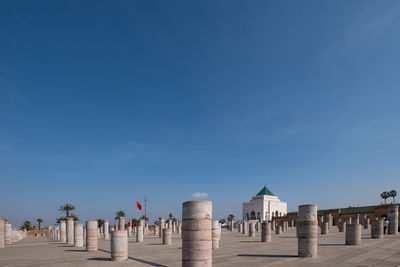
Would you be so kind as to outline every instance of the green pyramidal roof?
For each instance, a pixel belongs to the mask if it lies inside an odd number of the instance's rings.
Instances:
[[[262,195],[267,195],[274,196],[274,195],[265,185],[261,190],[257,195],[257,196]]]

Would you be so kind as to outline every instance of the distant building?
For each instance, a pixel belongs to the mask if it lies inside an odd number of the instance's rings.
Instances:
[[[280,201],[265,185],[259,193],[255,196],[248,202],[243,203],[242,216],[243,220],[270,220],[274,217],[286,216],[287,212],[287,202]]]

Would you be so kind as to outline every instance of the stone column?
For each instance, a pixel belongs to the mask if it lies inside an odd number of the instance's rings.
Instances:
[[[271,233],[272,235],[271,223],[264,221],[261,226],[261,242],[271,242]]]
[[[346,230],[346,222],[344,221],[340,221],[338,224],[339,232],[345,232]]]
[[[180,223],[177,227],[177,234],[180,234],[181,232],[181,225]]]
[[[239,223],[238,232],[241,233],[243,232],[243,223]]]
[[[125,217],[119,217],[119,225],[118,229],[121,230],[125,230]]]
[[[276,222],[275,220],[272,220],[271,229],[274,230],[275,230]]]
[[[383,228],[384,224],[383,219],[376,219],[371,221],[371,238],[380,239],[381,239],[384,237]]]
[[[159,229],[159,226],[158,225],[154,225],[154,234],[155,236],[159,235],[159,231],[158,233]]]
[[[399,217],[398,213],[398,209],[397,205],[392,205],[394,206],[390,206],[388,210],[388,218],[390,222],[387,231],[388,229],[388,235],[396,235],[398,232],[398,217]]]
[[[166,229],[163,229],[163,233],[162,242],[163,245],[171,245],[172,243],[172,229],[170,228]]]
[[[352,224],[352,218],[350,217],[348,218],[347,219],[346,224],[348,225]]]
[[[299,208],[298,216],[296,225],[297,229],[298,241],[298,256],[301,257],[313,257],[311,258],[317,257],[317,235],[318,231],[317,212],[317,205],[300,205]]]
[[[74,235],[74,246],[77,247],[83,247],[83,224],[75,224]]]
[[[255,237],[255,225],[254,223],[250,223],[249,226],[249,237]]]
[[[67,242],[66,235],[66,222],[65,220],[61,220],[60,223],[60,239],[61,243],[65,243]]]
[[[321,235],[326,235],[328,234],[329,224],[328,222],[324,222],[326,223],[322,223],[321,226]]]
[[[361,245],[361,225],[357,223],[358,224],[353,224],[347,225],[346,230],[345,241],[345,245]]]
[[[125,230],[120,230],[118,231],[113,231],[111,234],[111,260],[114,261],[122,261],[127,260],[128,256],[128,240],[127,231]]]
[[[142,243],[144,239],[143,226],[144,225],[139,225],[137,226],[136,241]]]
[[[73,245],[74,243],[74,222],[73,218],[67,218],[67,225],[66,229],[67,235],[67,244]],[[97,230],[97,227],[96,228]],[[97,232],[96,233],[97,235]]]
[[[130,226],[128,226],[127,232],[127,236],[130,237],[132,236],[132,227]]]
[[[275,228],[275,234],[279,235],[281,232],[281,227],[279,223],[278,223]]]
[[[218,249],[219,247],[219,243],[221,236],[221,227],[218,221],[213,221],[212,224],[212,249]]]
[[[369,218],[365,218],[364,221],[364,229],[369,229],[370,219]]]
[[[182,267],[198,267],[196,266],[208,267],[212,267],[212,220],[211,222],[212,214],[212,201],[189,201],[183,203],[182,216],[183,223],[182,232]]]
[[[105,240],[108,240],[110,238],[109,235],[109,224],[108,220],[104,220],[103,228],[104,236]]]
[[[242,234],[247,234],[248,232],[248,222],[247,221],[243,221],[243,230]]]
[[[4,219],[0,218],[0,248],[4,248],[5,246],[5,223]]]
[[[7,222],[5,222],[4,229],[4,235],[5,245],[11,245],[12,243],[12,227],[11,223]]]
[[[160,223],[159,226],[160,224],[159,234],[159,238],[162,238],[163,231],[162,231],[165,227],[165,222],[164,218],[161,217],[160,219]]]
[[[97,251],[98,247],[97,227],[97,221],[86,221],[86,251],[91,252]]]

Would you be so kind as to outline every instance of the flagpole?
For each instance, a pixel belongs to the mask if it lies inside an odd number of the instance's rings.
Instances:
[[[145,216],[147,219],[147,199],[148,198],[144,197],[144,202],[145,206],[144,210],[145,208]],[[146,219],[145,220],[146,222]]]

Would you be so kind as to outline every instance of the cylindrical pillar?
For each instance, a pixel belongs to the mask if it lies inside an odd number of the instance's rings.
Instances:
[[[65,220],[61,220],[60,223],[60,239],[61,243],[65,243],[67,242],[66,235],[66,222]]]
[[[105,240],[108,240],[110,238],[109,235],[109,222],[108,220],[104,220],[103,229],[104,236]]]
[[[344,221],[340,221],[338,224],[339,233],[340,232],[345,232],[346,230],[346,222]]]
[[[165,227],[165,222],[164,218],[161,217],[159,221],[160,221],[160,222],[159,226],[160,224],[159,234],[159,238],[162,238],[163,231],[162,231]]]
[[[77,247],[83,247],[83,224],[75,224],[74,233],[74,246]]]
[[[280,223],[277,223],[275,229],[275,234],[279,235],[281,232],[281,227]]]
[[[97,251],[98,247],[97,227],[97,221],[87,221],[86,224],[86,251],[90,252]]]
[[[345,241],[345,245],[361,245],[361,225],[357,223],[358,224],[353,224],[347,225],[346,230]]]
[[[119,217],[119,228],[117,229],[121,230],[125,230],[125,217]]]
[[[370,221],[370,219],[369,218],[365,218],[364,221],[364,229],[369,229]]]
[[[127,231],[125,230],[120,230],[118,231],[113,231],[111,234],[111,260],[114,261],[123,261],[127,259],[128,257],[128,240]]]
[[[371,220],[371,238],[380,239],[381,239],[384,237],[384,233],[383,229],[384,223],[382,219]]]
[[[211,222],[212,214],[212,202],[208,201],[189,201],[183,203],[182,216],[183,221],[182,232],[182,267],[196,267],[198,266],[207,267],[212,267],[212,220]]]
[[[168,228],[169,229],[163,229],[163,233],[162,242],[163,245],[168,245],[172,244],[172,229]]]
[[[318,231],[317,212],[317,205],[300,205],[299,208],[298,216],[296,224],[297,229],[298,241],[298,257],[317,257],[317,235]]]
[[[74,243],[74,222],[73,218],[67,218],[67,229],[66,227],[67,233],[67,244],[73,245]]]
[[[0,248],[4,248],[5,246],[5,235],[4,237],[5,231],[5,223],[4,219],[0,218]]]
[[[242,234],[247,234],[248,232],[248,222],[247,221],[243,221],[243,230]]]
[[[321,235],[327,235],[329,230],[329,222],[325,222],[321,224]]]
[[[221,227],[219,223],[219,221],[213,221],[212,224],[212,249],[218,249],[219,247],[219,243],[221,236]]]
[[[254,223],[250,223],[249,226],[249,237],[255,237],[255,225]]]
[[[4,227],[4,239],[5,245],[11,245],[12,243],[12,227],[11,223],[7,222],[5,222]]]
[[[136,241],[141,243],[141,241],[142,243],[144,239],[143,226],[144,225],[139,225],[135,228],[137,228],[136,239]]]
[[[271,233],[272,235],[271,223],[264,221],[261,226],[261,242],[271,242]]]
[[[398,219],[399,215],[398,214],[398,209],[397,205],[394,205],[389,207],[388,212],[389,225],[388,228],[388,235],[396,235],[398,232],[398,223],[399,225]]]
[[[238,231],[239,233],[243,232],[243,223],[239,223]]]

